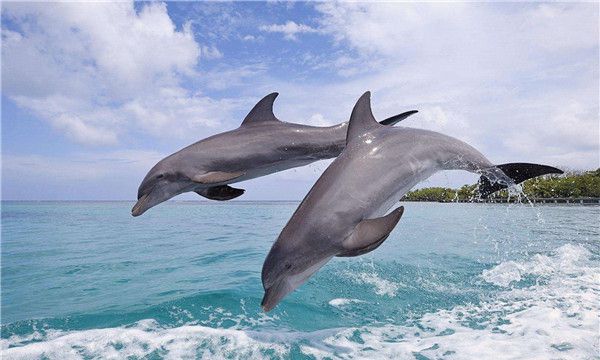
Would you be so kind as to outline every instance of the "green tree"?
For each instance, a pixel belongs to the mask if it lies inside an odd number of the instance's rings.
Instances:
[[[528,180],[522,184],[523,191],[529,198],[559,198],[600,197],[600,168],[592,171],[582,172],[573,172],[560,175],[548,175]],[[407,201],[426,201],[449,202],[458,200],[463,201],[469,201],[477,198],[477,184],[465,185],[458,189],[438,187],[424,188],[408,192],[403,198]],[[506,198],[509,194],[505,189],[492,195],[492,197],[499,198]]]

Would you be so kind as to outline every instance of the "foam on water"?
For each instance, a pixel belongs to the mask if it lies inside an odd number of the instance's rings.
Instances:
[[[329,305],[340,308],[346,306],[350,305],[354,303],[359,303],[364,302],[363,300],[355,299],[340,298],[336,298],[329,301]]]
[[[392,297],[395,296],[400,286],[400,284],[381,278],[377,273],[373,271],[374,272],[361,272],[357,274],[354,274],[350,272],[346,272],[345,275],[351,278],[355,282],[359,284],[365,284],[373,286],[376,294],[379,295]]]
[[[194,324],[168,328],[153,320],[140,321],[130,326],[79,331],[49,331],[21,336],[15,335],[2,340],[2,356],[7,359],[49,358],[53,359],[112,358],[155,356],[165,358],[280,358],[292,355],[302,357],[355,359],[360,358],[382,359],[415,357],[465,359],[481,358],[512,359],[526,357],[530,359],[583,359],[598,358],[598,314],[600,310],[600,274],[597,259],[584,246],[567,244],[560,247],[548,255],[537,254],[528,260],[503,262],[480,273],[480,280],[501,289],[479,304],[468,304],[424,314],[410,324],[389,324],[321,330],[312,332],[288,331],[265,328],[254,330],[239,326],[229,329],[215,328]],[[357,275],[357,281],[372,284],[380,295],[396,294],[389,287],[391,282],[366,273]],[[353,303],[356,299],[336,298],[328,303],[333,306],[343,306]]]

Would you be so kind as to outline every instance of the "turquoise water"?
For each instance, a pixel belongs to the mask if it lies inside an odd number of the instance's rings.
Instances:
[[[376,251],[358,258],[335,258],[303,286],[285,299],[275,310],[265,315],[259,306],[263,293],[260,280],[261,267],[267,251],[299,203],[289,202],[166,203],[137,218],[130,217],[131,202],[2,202],[2,354],[5,359],[126,358],[136,359],[183,358],[267,358],[322,359],[405,358],[410,359],[533,358],[598,359],[600,291],[600,207],[467,204],[405,203],[404,217],[387,241]]]

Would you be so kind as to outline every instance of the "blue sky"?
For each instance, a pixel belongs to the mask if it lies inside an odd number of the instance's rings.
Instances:
[[[2,199],[134,200],[138,184],[148,170],[158,159],[204,137],[236,127],[256,101],[273,90],[280,93],[274,109],[281,120],[316,125],[331,125],[346,120],[356,99],[366,90],[372,90],[373,111],[378,119],[415,108],[421,112],[405,121],[405,125],[439,131],[469,142],[495,162],[537,162],[572,169],[599,168],[599,118],[598,3],[513,3],[480,4],[406,3],[295,3],[269,2],[135,3],[63,4],[2,3]],[[248,190],[241,200],[274,199],[301,199],[329,162],[323,162],[239,184]],[[454,186],[475,181],[475,175],[446,171],[419,186]],[[178,199],[197,199],[193,193]]]

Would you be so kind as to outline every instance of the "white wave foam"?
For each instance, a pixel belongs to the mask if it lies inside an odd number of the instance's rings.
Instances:
[[[487,282],[506,287],[513,281],[518,282],[526,275],[535,275],[544,277],[574,275],[581,271],[582,262],[587,262],[591,254],[585,248],[568,244],[563,246],[557,250],[553,257],[537,254],[533,256],[532,260],[523,262],[508,261],[502,263],[491,269],[483,271],[482,278]]]
[[[2,340],[2,354],[4,359],[28,359],[46,357],[51,359],[108,358],[142,357],[151,354],[166,358],[230,358],[259,359],[267,357],[289,357],[293,343],[305,354],[319,358],[368,358],[373,359],[414,358],[416,353],[431,358],[471,359],[476,358],[513,359],[521,358],[536,359],[583,359],[598,358],[598,314],[600,310],[600,271],[589,251],[580,246],[564,245],[551,256],[538,255],[527,261],[503,263],[481,274],[485,280],[501,286],[527,274],[532,274],[545,278],[534,285],[523,288],[509,288],[501,292],[491,300],[475,305],[466,305],[424,315],[415,326],[388,325],[341,329],[332,329],[309,333],[272,331],[254,331],[239,329],[218,329],[197,325],[190,325],[166,329],[151,320],[139,322],[135,326],[70,332],[52,331],[45,335],[35,334]],[[352,299],[335,299],[330,302],[341,305]]]
[[[532,286],[507,290],[498,294],[495,299],[476,305],[458,306],[450,310],[427,314],[421,318],[417,327],[391,326],[358,328],[362,341],[355,341],[356,329],[347,329],[324,341],[333,346],[346,348],[352,358],[413,358],[416,352],[430,358],[472,359],[477,358],[512,359],[524,358],[531,359],[587,359],[598,358],[599,351],[600,275],[598,263],[592,259],[592,254],[582,246],[564,245],[556,250],[552,256],[534,255],[531,260],[519,262],[512,261],[503,263],[482,273],[482,278],[499,286],[505,286],[525,275],[535,275],[544,279]],[[312,354],[319,358],[320,350]]]
[[[341,307],[349,305],[353,303],[360,303],[364,302],[363,300],[355,299],[340,298],[336,298],[329,301],[329,305],[336,307]]]
[[[344,273],[357,283],[361,284],[365,284],[373,286],[376,294],[379,295],[385,295],[391,297],[395,296],[400,286],[400,285],[391,281],[384,279],[380,278],[377,273],[373,272],[361,272],[357,274],[349,272]]]
[[[196,325],[184,326],[167,329],[160,328],[153,320],[144,320],[131,327],[124,327],[68,332],[53,332],[45,342],[31,343],[21,347],[6,348],[8,344],[3,344],[3,359],[30,359],[41,358],[60,359],[111,358],[144,357],[154,352],[167,359],[196,358],[223,358],[233,354],[237,358],[261,359],[267,350],[271,353],[282,356],[289,350],[286,345],[278,343],[273,333],[274,341],[268,341],[269,334],[261,334],[256,338],[252,338],[253,333],[230,329],[217,329]],[[4,341],[8,343],[22,340],[14,337]]]

